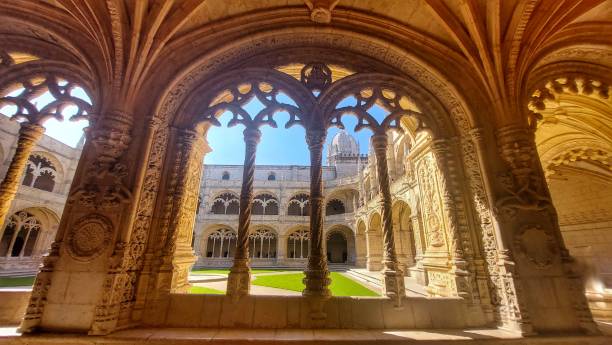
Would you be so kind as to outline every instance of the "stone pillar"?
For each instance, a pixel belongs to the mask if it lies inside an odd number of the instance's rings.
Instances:
[[[25,171],[27,162],[32,151],[35,145],[45,132],[45,128],[41,125],[28,123],[21,124],[16,150],[4,178],[0,184],[0,226],[4,225],[13,200],[16,194]]]
[[[287,258],[287,253],[286,255],[287,247],[287,240],[288,238],[286,234],[283,234],[278,236],[277,241],[277,264],[280,265],[284,265]]]
[[[457,192],[454,184],[458,170],[454,163],[454,159],[448,140],[444,139],[438,139],[432,143],[431,148],[436,160],[439,171],[439,180],[442,197],[442,202],[445,216],[447,221],[451,260],[451,269],[449,273],[452,275],[454,289],[457,296],[467,299],[472,298],[468,268],[468,263],[465,257],[465,253],[463,243],[470,242],[464,240],[460,234],[458,210],[457,204],[460,197],[456,197]]]
[[[422,233],[422,228],[420,225],[420,220],[418,215],[413,213],[411,216],[412,232],[414,236],[415,250],[415,267],[410,268],[411,276],[415,277],[418,283],[422,285],[428,285],[427,276],[423,264],[423,258],[425,245],[424,241],[424,237]]]
[[[236,251],[234,257],[233,265],[228,276],[227,291],[227,295],[237,299],[244,295],[248,295],[250,290],[250,281],[251,275],[249,265],[249,232],[253,200],[253,187],[257,146],[261,137],[261,131],[256,128],[247,128],[244,130],[245,152],[243,174],[240,201],[239,219]]]
[[[43,263],[36,278],[24,320],[20,328],[21,332],[30,332],[40,329],[52,330],[67,329],[92,332],[92,334],[104,334],[113,330],[117,319],[118,297],[124,293],[123,286],[129,285],[122,270],[127,232],[126,224],[131,221],[132,183],[125,180],[135,165],[124,161],[124,154],[131,141],[132,114],[116,109],[106,111],[87,134],[88,136],[54,242],[48,255],[43,258]]]
[[[368,228],[365,234],[367,251],[366,256],[366,268],[370,271],[379,271],[383,268],[381,266],[382,256],[382,250],[381,246],[382,242],[381,235],[382,229],[380,232],[376,230]]]
[[[404,279],[402,270],[396,254],[393,225],[392,206],[388,169],[386,157],[388,138],[386,133],[377,133],[372,138],[372,143],[376,157],[378,181],[381,194],[381,217],[383,237],[383,280],[382,285],[384,294],[389,297],[396,298],[396,304],[401,305],[402,298],[405,294]]]
[[[511,320],[527,331],[532,327],[535,332],[570,332],[581,331],[589,333],[598,333],[586,300],[582,278],[582,270],[569,254],[564,244],[558,222],[556,211],[553,206],[536,148],[534,134],[531,129],[517,125],[510,125],[500,129],[497,133],[499,153],[507,168],[506,172],[488,178],[495,178],[496,186],[495,208],[498,221],[500,239],[505,246],[501,249],[500,258],[506,271],[510,274],[504,281],[508,300],[519,308],[509,311]]]
[[[169,235],[166,242],[164,257],[171,258],[173,274],[171,292],[186,293],[189,289],[188,276],[191,268],[196,260],[191,245],[196,216],[196,212],[203,168],[203,160],[205,153],[210,151],[201,131],[186,129],[179,132],[179,142],[181,153],[180,159],[181,163],[176,186],[175,197],[175,210]]]
[[[323,234],[324,212],[324,204],[322,174],[322,151],[326,135],[326,131],[322,129],[307,129],[306,138],[310,153],[311,166],[310,167],[310,211],[310,248],[307,266],[305,272],[303,296],[307,298],[310,311],[310,319],[312,327],[321,327],[325,324],[327,315],[324,311],[324,307],[325,301],[331,297],[331,293],[328,287],[331,282],[328,269],[326,254],[323,247],[324,241]]]

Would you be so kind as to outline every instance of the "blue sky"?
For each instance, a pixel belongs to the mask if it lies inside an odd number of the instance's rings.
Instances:
[[[288,113],[278,113],[274,116],[279,128],[273,128],[266,126],[261,127],[262,139],[258,146],[256,164],[263,165],[310,165],[309,154],[305,138],[305,129],[297,124],[288,129],[284,127],[289,118]],[[214,127],[209,130],[207,138],[212,150],[205,158],[205,164],[227,164],[242,165],[244,160],[243,125],[238,125],[231,128],[226,127],[232,114],[226,113],[221,116],[220,121],[223,127]],[[67,108],[64,112],[65,121],[61,122],[51,118],[45,122],[46,134],[70,146],[75,147],[79,141],[88,122],[84,120],[76,122],[68,121],[75,109]],[[347,132],[355,137],[358,141],[361,153],[368,153],[368,145],[372,132],[366,129],[356,133],[354,129],[357,121],[355,117],[346,115],[343,119]],[[328,146],[334,136],[340,129],[333,127],[327,130],[327,137],[324,149],[324,165],[326,161]],[[264,107],[258,100],[254,99],[244,107],[249,113],[254,114]],[[47,93],[35,99],[37,105],[40,109],[54,99]],[[370,111],[377,119],[384,117],[386,112],[375,105]],[[80,87],[73,91],[73,95],[88,101],[90,99]],[[9,106],[0,109],[0,114],[11,115],[15,110]],[[282,102],[289,104],[294,104],[290,98],[282,94],[277,98]],[[355,98],[349,97],[339,104],[343,106],[355,103]],[[10,94],[18,94],[17,91]]]
[[[288,113],[277,113],[274,117],[279,128],[272,128],[268,126],[261,127],[262,137],[257,150],[256,164],[263,165],[310,165],[309,154],[305,138],[305,129],[297,124],[287,130],[284,126],[289,118]],[[226,112],[221,116],[220,121],[223,127],[214,127],[209,130],[207,140],[212,150],[205,158],[205,164],[229,164],[242,165],[244,161],[244,149],[243,132],[244,128],[241,124],[228,129],[227,125],[232,115]],[[364,129],[355,134],[354,128],[357,121],[355,117],[346,115],[342,120],[348,133],[354,136],[358,141],[361,153],[368,153],[369,140],[372,134],[370,130]],[[323,161],[326,165],[327,148],[333,137],[340,130],[332,126],[327,132],[327,137],[324,149]],[[262,108],[258,101],[252,101],[244,107],[250,114],[254,114]],[[385,111],[377,107],[372,107],[371,112],[377,119],[385,115]],[[348,98],[340,104],[343,105],[354,104],[354,98]],[[287,97],[278,97],[280,101],[290,104],[294,103]]]

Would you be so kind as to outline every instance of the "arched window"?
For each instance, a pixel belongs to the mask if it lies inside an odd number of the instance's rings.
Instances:
[[[259,229],[249,235],[249,252],[251,257],[255,259],[262,258],[260,259],[269,258],[276,258],[277,244],[277,238],[276,234],[272,231],[268,229]]]
[[[310,208],[308,204],[309,202],[309,196],[306,194],[299,194],[292,197],[289,201],[287,214],[294,216],[310,216]]]
[[[211,258],[229,258],[233,257],[236,247],[236,234],[233,230],[229,229],[220,229],[215,231],[208,236],[206,251],[206,257]]]
[[[229,180],[230,178],[230,176],[229,172],[226,171],[222,173],[222,180]]]
[[[287,244],[287,248],[288,258],[297,259],[307,258],[309,251],[309,243],[310,235],[308,230],[302,229],[294,232],[289,235]]]
[[[333,215],[342,214],[346,213],[344,204],[340,200],[336,199],[332,199],[327,203],[326,208],[326,215]]]
[[[57,169],[48,158],[45,157],[38,154],[30,155],[27,165],[25,174],[23,179],[22,184],[31,187],[51,192],[53,191],[55,184],[55,179],[57,175]]]
[[[278,200],[273,196],[269,194],[259,194],[254,198],[253,202],[253,206],[252,215],[278,215],[279,207]]]
[[[211,210],[213,214],[239,214],[239,199],[235,194],[227,192],[229,193],[223,193],[213,200]]]
[[[267,181],[274,181],[276,180],[276,176],[274,172],[270,172],[267,179],[269,180]]]
[[[0,242],[0,256],[10,256],[14,257],[23,256],[31,256],[39,233],[41,229],[41,223],[32,214],[22,211],[15,214],[10,217],[1,239]]]

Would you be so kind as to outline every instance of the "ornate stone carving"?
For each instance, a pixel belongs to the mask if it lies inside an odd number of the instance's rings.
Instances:
[[[538,168],[539,162],[532,133],[528,129],[510,126],[501,129],[498,133],[499,148],[502,158],[509,164],[509,172],[498,176],[508,196],[498,198],[496,205],[497,211],[507,218],[513,218],[519,210],[530,211],[542,211],[548,209],[552,206],[543,177]]]
[[[395,303],[398,308],[402,305],[402,300],[405,295],[403,272],[397,257],[396,253],[393,223],[392,206],[389,177],[388,166],[386,158],[388,141],[387,133],[377,133],[372,138],[372,144],[376,157],[376,163],[379,187],[381,191],[381,199],[380,203],[381,209],[381,217],[383,232],[383,293],[387,296],[395,299]]]
[[[315,62],[304,65],[300,73],[300,80],[306,87],[312,91],[322,91],[326,89],[332,82],[332,72],[330,68],[323,63]]]
[[[0,90],[0,109],[15,107],[13,112],[5,115],[9,116],[14,120],[22,121],[17,147],[6,174],[0,186],[0,224],[4,224],[11,203],[15,196],[29,157],[33,148],[43,135],[45,130],[43,123],[48,119],[53,118],[59,121],[63,121],[64,117],[63,113],[67,106],[74,106],[76,110],[69,120],[77,120],[88,117],[92,110],[91,105],[80,98],[72,96],[72,91],[79,85],[63,80],[53,74],[24,76],[8,88]],[[37,98],[46,93],[54,100],[43,106],[38,106]],[[7,53],[0,56],[6,66],[14,62]]]
[[[528,260],[536,267],[540,269],[545,269],[551,267],[557,254],[556,243],[553,236],[551,235],[539,225],[529,225],[524,227],[515,233],[514,245],[516,252],[523,256]]]
[[[126,165],[118,162],[131,141],[131,115],[114,109],[94,127],[90,137],[95,149],[96,157],[88,167],[84,181],[79,187],[72,191],[68,199],[69,204],[77,204],[85,208],[109,211],[114,210],[131,201],[132,193],[125,185],[123,181],[128,172]]]
[[[305,0],[306,5],[307,5],[311,12],[310,16],[312,21],[317,23],[326,24],[331,22],[332,11],[339,1],[340,0]]]
[[[111,221],[102,215],[96,214],[91,214],[76,221],[72,227],[72,229],[68,234],[66,240],[66,248],[69,254],[75,259],[81,261],[90,261],[103,253],[108,248],[112,241],[113,233],[113,227]]]
[[[421,194],[420,198],[424,223],[426,242],[427,246],[436,247],[440,247],[445,244],[445,240],[443,232],[442,213],[442,206],[438,194],[437,178],[438,173],[431,156],[427,156],[420,161],[417,167],[417,172],[419,179],[419,183]]]

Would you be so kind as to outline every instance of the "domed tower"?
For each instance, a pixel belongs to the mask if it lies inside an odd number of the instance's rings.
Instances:
[[[340,130],[333,138],[328,148],[328,153],[327,160],[329,165],[336,168],[337,177],[342,177],[356,175],[358,172],[360,166],[364,166],[367,161],[367,155],[359,153],[359,146],[355,138],[344,130]]]

